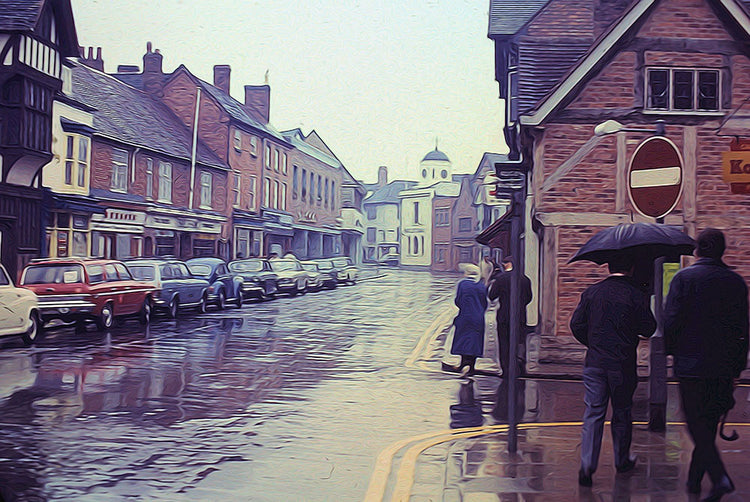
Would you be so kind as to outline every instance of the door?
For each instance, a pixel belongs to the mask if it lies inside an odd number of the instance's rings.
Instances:
[[[141,288],[133,288],[132,283],[133,279],[126,267],[121,263],[116,263],[114,266],[120,278],[120,283],[117,285],[120,292],[119,296],[122,297],[122,314],[126,313],[130,314],[140,311],[145,295]]]
[[[106,289],[107,299],[113,303],[115,315],[119,315],[128,313],[127,304],[124,300],[125,295],[123,293],[120,279],[114,264],[109,263],[104,266],[104,268],[106,279]]]
[[[193,276],[190,272],[186,265],[182,263],[174,264],[179,270],[180,275],[184,278],[184,280],[187,285],[190,292],[191,303],[198,303],[200,300],[203,293],[205,282],[204,280]]]

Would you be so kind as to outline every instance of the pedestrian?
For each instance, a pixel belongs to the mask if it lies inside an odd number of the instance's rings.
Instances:
[[[445,371],[464,372],[468,375],[474,375],[476,359],[483,354],[485,320],[484,319],[487,306],[487,289],[481,278],[480,268],[472,264],[460,264],[464,271],[465,278],[458,283],[455,303],[460,311],[453,321],[454,333],[451,353],[461,356],[460,367],[453,367],[443,362],[442,366]]]
[[[725,494],[734,491],[734,485],[725,468],[715,443],[718,425],[722,416],[734,406],[733,382],[746,367],[748,348],[748,290],[744,279],[732,270],[721,260],[726,247],[724,235],[720,230],[709,228],[699,234],[696,253],[698,258],[695,264],[678,272],[672,280],[665,306],[664,330],[667,353],[674,356],[673,371],[678,380],[683,411],[694,446],[688,473],[687,490],[691,493],[700,493],[702,479],[707,472],[713,485],[705,501],[718,501]]]
[[[490,281],[489,290],[489,300],[498,300],[498,308],[496,314],[496,320],[498,343],[500,355],[500,361],[503,377],[508,378],[511,351],[510,342],[510,331],[511,321],[510,312],[511,290],[511,272],[513,268],[513,260],[509,256],[502,259],[502,266],[495,271]],[[520,322],[521,332],[518,342],[520,346],[514,350],[521,353],[521,366],[525,358],[525,340],[527,332],[526,317],[526,306],[532,301],[531,282],[527,276],[521,274],[519,282],[520,287],[519,298],[521,305]],[[516,353],[514,358],[518,364],[519,353]]]
[[[637,460],[629,455],[632,438],[632,409],[633,395],[637,385],[637,357],[636,352],[640,337],[645,338],[650,337],[656,329],[656,322],[649,305],[649,296],[638,288],[632,276],[635,268],[633,258],[625,253],[611,257],[609,264],[609,277],[589,287],[582,293],[580,301],[571,318],[570,327],[575,338],[587,347],[583,373],[585,411],[583,420],[579,485],[592,487],[592,476],[597,469],[608,402],[612,405],[611,427],[616,470],[620,473],[631,471],[635,466]]]

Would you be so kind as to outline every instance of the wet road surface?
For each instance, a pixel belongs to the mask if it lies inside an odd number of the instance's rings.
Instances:
[[[393,442],[429,430],[446,428],[451,420],[450,406],[456,400],[445,384],[456,377],[407,366],[404,362],[439,316],[444,316],[451,304],[457,276],[391,270],[383,277],[330,291],[324,291],[198,315],[188,313],[175,321],[158,319],[145,329],[132,320],[104,335],[91,331],[80,335],[67,328],[52,332],[34,348],[24,348],[18,340],[4,339],[0,348],[0,485],[6,498],[12,492],[22,500],[260,500],[362,500],[378,453]]]

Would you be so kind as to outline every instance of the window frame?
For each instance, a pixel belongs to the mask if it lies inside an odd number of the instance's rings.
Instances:
[[[116,148],[112,148],[111,163],[111,178],[110,189],[115,192],[127,193],[128,189],[128,175],[130,154],[127,150]],[[123,163],[120,159],[116,159],[116,154],[122,156],[123,154],[125,159]],[[119,182],[124,181],[124,185]]]
[[[162,161],[158,161],[158,181],[157,200],[161,202],[170,203],[172,202],[173,185],[173,167],[171,163]]]
[[[199,207],[205,209],[212,209],[213,174],[207,171],[202,171],[199,178],[200,186],[200,202]]]
[[[705,115],[722,115],[725,111],[722,106],[723,98],[723,73],[721,68],[713,67],[704,67],[698,68],[662,66],[649,66],[645,68],[643,112],[647,114],[682,114]],[[692,73],[691,92],[692,108],[675,108],[675,76],[676,72],[688,72]],[[698,108],[700,97],[700,77],[702,73],[712,73],[716,75],[716,109]],[[651,106],[652,96],[652,74],[658,72],[667,72],[666,95],[667,108]]]

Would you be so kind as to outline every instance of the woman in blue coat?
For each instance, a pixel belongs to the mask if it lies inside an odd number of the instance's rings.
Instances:
[[[466,278],[459,282],[455,302],[459,309],[459,313],[454,320],[454,337],[450,353],[462,356],[459,368],[445,368],[460,372],[468,365],[468,375],[474,374],[476,359],[483,354],[485,312],[487,307],[487,289],[481,277],[479,267],[468,263],[464,268],[464,274]]]

